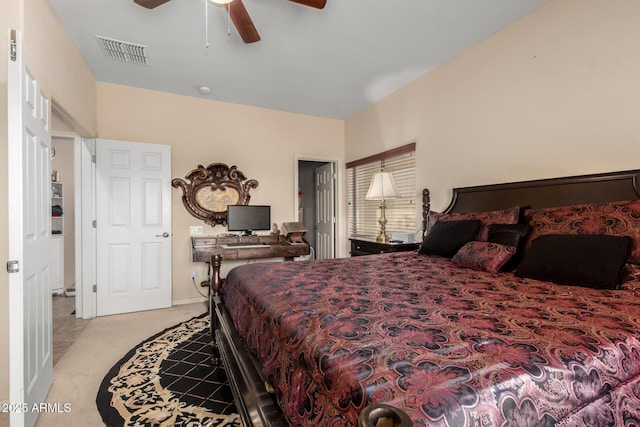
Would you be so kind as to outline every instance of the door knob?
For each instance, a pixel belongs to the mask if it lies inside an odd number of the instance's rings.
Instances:
[[[164,232],[164,233],[156,235],[154,236],[157,237],[162,237],[166,238],[169,237],[169,233],[168,232]]]

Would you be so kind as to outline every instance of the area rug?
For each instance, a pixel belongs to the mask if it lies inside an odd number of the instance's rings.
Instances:
[[[127,353],[108,373],[102,381],[96,400],[99,412],[105,424],[110,427],[132,426],[230,427],[241,426],[224,370],[211,365],[209,317],[206,313],[167,329],[146,340]]]

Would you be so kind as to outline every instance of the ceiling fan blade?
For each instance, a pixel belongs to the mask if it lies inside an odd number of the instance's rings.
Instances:
[[[151,9],[155,8],[169,1],[170,0],[134,0],[135,3],[146,8]]]
[[[251,43],[259,41],[260,37],[244,5],[241,0],[234,0],[224,6],[229,12],[231,19],[233,22],[244,43]]]
[[[319,9],[323,9],[324,8],[326,4],[326,0],[290,0],[290,1],[307,6]]]

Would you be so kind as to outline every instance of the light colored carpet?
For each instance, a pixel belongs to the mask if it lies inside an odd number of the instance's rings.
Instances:
[[[47,403],[58,403],[61,408],[68,404],[69,412],[51,413],[41,413],[35,427],[91,427],[104,425],[98,412],[95,401],[100,382],[112,366],[117,362],[131,349],[145,339],[169,327],[206,312],[205,303],[194,304],[176,306],[166,309],[100,317],[91,320],[76,340],[56,364],[54,370],[53,384],[47,398]]]

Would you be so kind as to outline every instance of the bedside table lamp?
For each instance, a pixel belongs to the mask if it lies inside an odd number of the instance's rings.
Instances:
[[[380,225],[380,233],[376,239],[377,242],[388,243],[389,237],[386,233],[386,226],[387,220],[385,216],[385,200],[398,197],[399,193],[396,188],[392,173],[380,171],[373,176],[367,193],[365,197],[366,200],[380,200],[380,217],[378,221]]]

